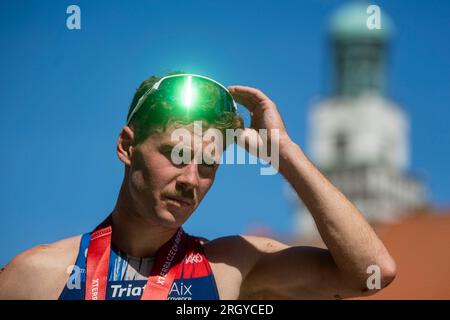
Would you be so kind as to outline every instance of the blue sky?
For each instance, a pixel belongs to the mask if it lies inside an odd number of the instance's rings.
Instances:
[[[0,81],[1,145],[0,266],[19,252],[38,244],[47,243],[90,230],[113,209],[123,174],[123,167],[115,153],[115,145],[135,88],[149,75],[178,70],[208,75],[227,85],[240,84],[260,88],[276,102],[292,138],[304,148],[307,140],[307,114],[312,102],[326,95],[328,86],[327,19],[344,1],[201,1],[2,1],[0,13]],[[389,96],[406,109],[411,121],[411,170],[424,178],[431,190],[432,202],[438,207],[448,207],[450,196],[449,150],[450,86],[450,3],[446,1],[425,1],[373,1],[394,19],[396,33],[391,50],[389,76]],[[220,168],[214,186],[186,226],[188,232],[212,238],[245,232],[255,226],[267,226],[282,237],[292,231],[293,207],[284,194],[285,182],[281,176],[260,176],[258,165],[230,165]],[[71,4],[80,5],[82,30],[69,31],[66,27],[66,8]]]

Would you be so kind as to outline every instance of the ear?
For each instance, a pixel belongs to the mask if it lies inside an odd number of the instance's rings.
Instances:
[[[133,150],[134,132],[129,126],[125,126],[122,130],[119,136],[117,144],[117,153],[120,160],[128,167],[131,163],[131,159]]]

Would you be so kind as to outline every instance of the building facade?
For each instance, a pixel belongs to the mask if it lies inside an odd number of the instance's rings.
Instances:
[[[391,100],[387,94],[387,60],[393,29],[392,22],[383,11],[380,15],[380,29],[370,28],[367,24],[369,17],[368,4],[361,2],[351,2],[338,10],[330,19],[329,40],[333,71],[330,77],[331,91],[328,96],[310,109],[309,118],[309,136],[308,147],[311,158],[317,166],[331,181],[339,189],[352,201],[371,223],[387,223],[397,220],[409,212],[424,206],[427,202],[426,189],[419,179],[410,174],[409,166],[410,150],[409,138],[410,122],[403,108]],[[314,222],[308,210],[299,202],[296,218],[296,230],[300,238],[313,238],[318,236]]]

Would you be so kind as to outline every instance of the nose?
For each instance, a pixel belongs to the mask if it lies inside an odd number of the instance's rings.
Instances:
[[[193,161],[192,163],[188,164],[184,167],[183,166],[183,171],[179,176],[177,180],[177,184],[179,188],[183,190],[180,191],[191,191],[191,192],[196,189],[199,185],[199,180],[198,165]]]

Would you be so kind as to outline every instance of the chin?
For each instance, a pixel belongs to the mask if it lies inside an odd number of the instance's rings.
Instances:
[[[167,227],[173,228],[177,228],[183,225],[184,222],[189,218],[190,214],[191,213],[179,211],[178,212],[166,210],[163,210],[157,214],[159,223]]]

